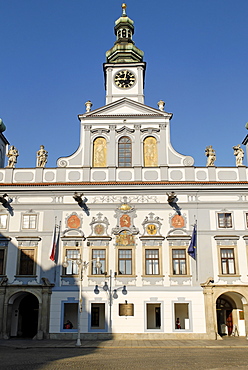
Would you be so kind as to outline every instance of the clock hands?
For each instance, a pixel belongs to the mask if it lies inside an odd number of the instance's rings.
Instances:
[[[126,70],[123,70],[116,74],[115,78],[115,82],[117,85],[118,86],[122,88],[126,88],[130,87],[134,84],[135,80],[135,76],[130,71]]]

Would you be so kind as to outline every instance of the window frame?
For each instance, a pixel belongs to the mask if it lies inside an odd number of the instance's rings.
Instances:
[[[248,212],[245,212],[245,228],[248,229]]]
[[[26,231],[27,230],[37,230],[38,224],[38,215],[35,213],[24,213],[22,214],[21,225],[21,229]],[[30,217],[35,217],[35,227],[30,227],[31,224]],[[28,223],[28,227],[24,227],[24,219],[25,217],[29,217]]]
[[[153,246],[145,245],[147,246],[143,247],[143,277],[162,277],[163,266],[162,265],[162,251],[161,246]],[[147,274],[146,265],[146,260],[147,262],[146,255],[146,251],[148,251],[149,250],[157,250],[158,252],[158,274]]]
[[[1,263],[0,266],[0,276],[5,276],[6,274],[6,268],[7,252],[7,246],[0,246],[0,252],[3,251],[2,267],[2,272],[1,269]],[[0,260],[1,262],[1,258]]]
[[[171,277],[180,277],[191,276],[190,274],[190,270],[189,257],[187,252],[187,248],[184,246],[172,246],[174,247],[170,247],[170,265]],[[184,274],[180,274],[174,273],[174,263],[173,263],[176,258],[174,260],[173,255],[173,251],[175,251],[176,250],[182,250],[185,252],[185,256],[184,261],[185,259],[185,265],[186,273]]]
[[[93,247],[92,245],[89,251],[89,261],[91,261],[90,263],[89,270],[89,275],[87,276],[94,277],[99,276],[103,276],[107,274],[108,268],[108,250],[107,246],[100,246],[94,245]],[[94,273],[93,269],[96,262],[96,260],[92,260],[97,258],[97,256],[93,258],[93,254],[95,250],[101,251],[105,251],[105,256],[104,260],[100,255],[100,262],[102,263],[103,259],[105,262],[105,271],[99,274],[100,273]],[[103,267],[102,265],[101,269]]]
[[[1,218],[1,216],[5,216],[6,220],[6,227],[1,227],[1,220],[0,222],[0,230],[7,230],[8,228],[8,223],[9,217],[8,219],[8,214],[6,213],[1,212],[0,215],[0,220]]]
[[[222,276],[235,275],[237,274],[236,264],[235,253],[235,248],[233,247],[226,247],[222,246],[219,248],[220,260],[221,270],[220,270]],[[222,257],[222,251],[229,251],[232,250],[232,258],[226,257]],[[230,270],[230,262],[228,261],[233,261],[233,266],[234,272],[229,272]],[[226,260],[225,264],[227,272],[225,274],[223,267],[223,260]]]
[[[172,331],[175,332],[192,332],[193,330],[193,322],[192,305],[192,301],[185,299],[179,299],[176,301],[172,301]],[[176,309],[176,305],[180,305],[180,304],[184,305],[188,305],[188,313],[189,327],[188,329],[183,328],[179,329],[176,329],[176,325],[175,325],[177,318]],[[182,318],[179,317],[180,321],[182,321]]]
[[[135,265],[134,256],[135,256],[134,252],[134,248],[129,246],[125,247],[119,246],[121,247],[116,248],[116,266],[117,276],[122,277],[126,276],[128,277],[135,276],[135,269],[134,271]],[[119,261],[120,263],[119,252],[121,251],[131,251],[131,258],[123,259],[124,260],[131,260],[131,274],[121,274],[119,268]]]
[[[79,269],[77,264],[76,261],[81,255],[81,250],[77,247],[70,246],[66,246],[65,248],[64,246],[64,257],[63,261],[66,261],[68,264],[67,268],[63,266],[63,276],[68,276],[66,277],[74,276],[78,276],[79,272]],[[67,254],[68,251],[77,251],[77,257],[68,257]],[[67,273],[67,269],[71,269],[72,271],[71,273]],[[66,258],[67,256],[68,258],[68,259]]]
[[[37,264],[37,246],[28,246],[23,245],[25,246],[18,247],[18,258],[17,269],[17,273],[16,275],[20,277],[32,276],[33,277],[37,276],[36,272]],[[25,273],[21,273],[22,264],[20,263],[22,262],[21,258],[23,250],[32,250],[33,252],[33,257],[32,274]]]
[[[233,276],[238,277],[240,276],[239,269],[238,257],[237,250],[237,244],[233,244],[231,245],[228,243],[222,243],[218,245],[217,246],[218,262],[219,272],[218,276],[224,277],[228,277],[228,276],[232,277]],[[233,274],[223,274],[222,271],[221,251],[221,249],[222,249],[233,249],[234,253],[234,259],[235,269],[235,273]],[[217,241],[218,243],[218,240]]]
[[[118,139],[118,151],[117,149],[118,155],[118,167],[123,168],[131,168],[132,166],[132,139],[128,136],[124,135]],[[127,145],[126,146],[127,143],[121,143],[122,138],[123,139],[127,139],[131,142],[128,143],[128,145],[130,145],[130,155],[127,155],[128,151],[128,148],[126,148]],[[121,159],[120,152],[120,145],[124,145],[123,151],[124,153],[125,154],[121,157],[125,159],[124,160],[122,164],[120,161],[120,157]],[[131,160],[130,161],[126,161],[127,158]]]
[[[231,212],[226,212],[222,211],[224,212],[218,212],[217,215],[217,223],[218,229],[232,229],[234,227],[233,224],[233,213]],[[220,217],[222,215],[224,215],[224,223],[223,221],[224,226],[221,226],[220,224],[220,220],[221,222]],[[230,215],[231,225],[232,226],[228,226],[228,220],[227,215]]]

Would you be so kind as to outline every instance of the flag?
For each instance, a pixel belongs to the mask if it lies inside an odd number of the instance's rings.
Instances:
[[[197,239],[197,230],[196,223],[194,226],[192,235],[190,244],[188,248],[188,253],[192,258],[196,260],[196,255]]]
[[[59,226],[55,224],[53,232],[52,240],[51,251],[50,258],[52,261],[56,263],[57,251],[58,253],[57,249],[59,242],[59,232],[60,228]]]

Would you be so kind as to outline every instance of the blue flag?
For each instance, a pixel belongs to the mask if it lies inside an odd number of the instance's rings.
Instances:
[[[188,249],[188,253],[192,258],[196,260],[196,255],[197,239],[197,230],[196,225],[195,223],[193,230],[191,241]]]

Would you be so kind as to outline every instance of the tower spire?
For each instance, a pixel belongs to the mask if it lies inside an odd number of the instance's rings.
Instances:
[[[134,45],[133,37],[134,31],[134,21],[127,16],[126,11],[127,6],[124,2],[122,5],[122,13],[121,17],[116,20],[114,29],[116,37],[116,40],[114,45],[111,49],[106,52],[106,58],[107,63],[118,63],[122,62],[123,63],[142,62],[144,53]]]
[[[123,10],[122,15],[123,17],[126,16],[126,10],[127,6],[124,2],[122,5],[122,12]]]

